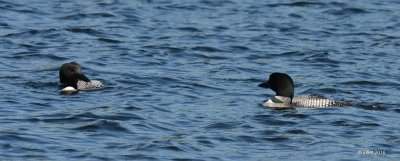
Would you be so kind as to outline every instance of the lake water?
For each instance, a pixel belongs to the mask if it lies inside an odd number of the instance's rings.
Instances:
[[[100,0],[84,1],[0,0],[0,160],[223,160],[398,160],[400,156],[400,129],[399,125],[400,107],[400,2],[396,0],[376,1],[271,1],[249,0]],[[295,83],[295,95],[317,95],[339,100],[353,101],[358,105],[337,108],[277,110],[266,108],[261,105],[264,100],[274,95],[272,91],[256,87],[273,72],[284,72],[292,76]],[[63,95],[58,92],[58,71],[61,64],[73,61],[80,63],[83,71],[90,79],[102,81],[106,87],[100,90],[82,91],[74,95]]]

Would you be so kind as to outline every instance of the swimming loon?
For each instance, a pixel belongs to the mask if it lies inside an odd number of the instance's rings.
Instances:
[[[71,93],[76,92],[79,90],[86,90],[95,89],[103,87],[103,85],[100,81],[88,79],[81,71],[80,65],[78,63],[74,62],[69,62],[71,63],[66,63],[62,65],[59,71],[60,85],[60,92],[67,93]]]
[[[275,72],[275,73],[270,74],[269,80],[258,85],[259,87],[268,88],[276,92],[276,95],[267,101],[263,103],[263,106],[268,107],[282,108],[295,107],[335,107],[351,105],[351,103],[347,102],[333,100],[329,99],[319,96],[298,96],[294,97],[294,86],[292,78],[287,74]]]

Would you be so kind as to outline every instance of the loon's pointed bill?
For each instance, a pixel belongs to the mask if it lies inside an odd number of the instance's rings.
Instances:
[[[83,73],[77,73],[76,76],[78,79],[79,80],[85,81],[86,82],[90,82],[90,79],[86,77]]]
[[[267,80],[266,82],[264,82],[258,85],[259,87],[268,88],[269,88],[269,84]]]
[[[294,84],[292,79],[288,74],[282,73],[274,72],[276,73],[272,73],[267,81],[258,85],[260,87],[268,88],[276,92],[275,96],[263,103],[263,105],[267,107],[282,108],[290,108],[298,106],[303,107],[332,107],[352,105],[348,102],[332,100],[317,96],[298,96],[294,97]]]
[[[79,90],[84,90],[97,89],[103,87],[103,84],[99,81],[91,80],[81,72],[81,69],[79,64],[75,62],[69,62],[71,63],[66,63],[62,65],[59,71],[60,85],[61,92],[71,93],[72,92],[76,92]]]

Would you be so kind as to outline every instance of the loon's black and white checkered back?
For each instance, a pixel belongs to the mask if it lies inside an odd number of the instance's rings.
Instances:
[[[322,107],[337,107],[351,105],[349,102],[346,102],[334,100],[328,99],[324,97],[318,96],[296,96],[298,97],[294,97],[292,102],[297,106],[306,107],[315,107],[313,108]]]
[[[273,107],[282,108],[287,107],[285,108],[292,107],[307,107],[311,108],[330,107],[334,107],[347,106],[352,104],[350,102],[346,102],[328,99],[324,97],[316,96],[297,96],[293,98],[292,103],[291,105],[290,102],[290,97],[276,96],[273,97],[273,98],[265,102],[263,105],[267,107]]]
[[[77,86],[78,90],[90,90],[102,88],[104,86],[101,82],[96,80],[92,80],[89,82],[87,82],[79,80],[77,83]]]

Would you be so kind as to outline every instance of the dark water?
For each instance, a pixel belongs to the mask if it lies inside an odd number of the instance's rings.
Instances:
[[[400,94],[400,22],[399,1],[271,1],[249,0],[154,0],[122,1],[104,0],[82,1],[48,1],[0,0],[0,160],[214,160],[396,160],[400,158],[399,98]],[[296,95],[319,95],[334,99],[354,101],[359,105],[338,108],[310,109],[298,108],[294,110],[279,111],[262,107],[261,102],[274,94],[256,86],[275,71],[289,73],[296,83]],[[58,70],[61,63],[75,61],[81,64],[84,72],[89,78],[103,81],[107,87],[94,91],[84,91],[74,95],[62,95],[57,92]]]

